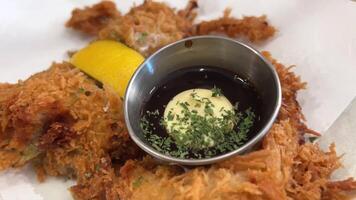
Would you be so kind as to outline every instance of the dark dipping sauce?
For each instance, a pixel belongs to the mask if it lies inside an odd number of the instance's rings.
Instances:
[[[260,117],[262,104],[262,100],[253,85],[245,79],[237,74],[228,70],[215,67],[193,66],[176,71],[170,74],[161,82],[162,84],[152,89],[149,98],[145,100],[143,109],[141,115],[141,117],[145,116],[153,134],[163,138],[170,137],[161,121],[166,107],[166,106],[177,94],[190,89],[211,89],[215,87],[221,89],[222,93],[233,105],[238,101],[238,112],[243,112],[249,108],[255,115],[253,124],[247,133],[244,142],[244,144],[254,137],[261,128],[262,125]],[[206,150],[193,153],[191,152],[182,156],[176,155],[171,155],[169,156],[187,159],[200,159],[207,158],[223,154],[230,151],[218,151],[214,150],[214,154],[206,155]],[[169,145],[171,150],[173,151],[177,150],[177,146],[173,143]],[[146,113],[152,113],[156,111],[156,115],[146,115]],[[154,149],[159,150],[158,146],[153,146]],[[238,128],[238,124],[234,126],[234,130]],[[148,142],[151,146],[153,145],[149,142]],[[207,147],[208,149],[212,147]]]

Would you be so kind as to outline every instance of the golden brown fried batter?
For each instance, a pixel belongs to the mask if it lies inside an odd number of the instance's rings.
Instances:
[[[120,41],[124,43],[138,51],[143,55],[148,56],[163,46],[188,36],[197,35],[203,35],[215,33],[220,33],[225,34],[231,37],[245,36],[252,41],[262,41],[274,35],[275,29],[273,26],[269,25],[265,16],[257,17],[245,17],[242,19],[237,19],[229,16],[229,11],[227,10],[222,18],[215,20],[203,22],[194,26],[193,22],[197,14],[195,9],[199,6],[196,1],[190,1],[186,8],[177,12],[163,3],[154,2],[150,0],[146,0],[142,5],[132,8],[130,12],[121,17],[117,17],[108,23],[102,26],[98,26],[96,31],[99,39],[110,39]],[[78,27],[82,25],[92,24],[92,18],[85,19],[82,15],[87,16],[93,11],[95,15],[99,15],[98,11],[104,15],[109,11],[93,9],[100,4],[92,7],[88,7],[82,10],[76,10],[76,15],[73,14],[68,24],[72,21],[79,22],[75,25]],[[86,33],[92,34],[93,33],[82,28],[75,28]]]
[[[279,75],[280,80],[282,87],[282,94],[283,92],[282,98],[283,98],[282,102],[282,106],[279,113],[278,118],[280,120],[286,119],[290,119],[295,126],[297,126],[301,134],[307,133],[315,135],[320,136],[320,134],[312,130],[308,129],[304,122],[304,117],[299,104],[296,99],[297,91],[306,88],[306,83],[301,81],[300,77],[295,75],[291,70],[293,66],[287,67],[280,63],[275,59],[271,57],[270,53],[265,51],[261,53],[273,64],[277,71]]]
[[[97,4],[96,4],[91,7],[86,7],[83,9],[76,9],[72,11],[72,16],[70,20],[66,24],[66,26],[83,32],[90,35],[96,35],[113,20],[121,16],[114,3],[110,1],[103,1]]]
[[[99,39],[111,39],[120,41],[142,53],[143,55],[147,56],[161,47],[165,45],[181,39],[186,36],[186,33],[192,28],[192,21],[188,17],[187,13],[182,14],[182,16],[175,13],[174,10],[162,3],[149,1],[145,1],[142,5],[132,8],[129,13],[115,20],[102,30],[98,34]]]
[[[276,33],[276,29],[267,22],[266,16],[255,17],[253,16],[249,17],[245,17],[241,19],[237,19],[229,16],[231,11],[232,10],[226,9],[223,17],[219,19],[208,21],[204,21],[197,25],[193,34],[196,35],[207,35],[213,33],[221,33],[233,38],[239,36],[244,36],[248,38],[251,42],[260,41],[267,39],[271,37]]]
[[[140,152],[129,138],[122,117],[122,103],[118,95],[109,88],[101,86],[68,63],[55,64],[48,70],[33,76],[27,80],[16,84],[0,84],[0,159],[0,170],[21,166],[31,161],[36,167],[39,179],[43,181],[46,175],[63,176],[77,179],[77,184],[70,189],[75,199],[131,200],[160,199],[164,200],[237,199],[348,199],[348,191],[356,190],[356,182],[352,179],[341,181],[330,181],[330,174],[341,165],[334,149],[332,144],[328,152],[324,152],[316,144],[306,143],[303,138],[304,133],[318,134],[307,128],[301,109],[296,99],[297,91],[305,88],[305,84],[288,68],[274,60],[267,51],[264,55],[275,67],[281,80],[283,97],[281,109],[278,118],[263,142],[261,149],[245,155],[235,157],[223,162],[210,166],[194,168],[185,172],[181,167],[161,165],[149,157],[140,160]],[[98,37],[102,39],[118,39],[147,56],[162,46],[187,36],[215,33],[224,33],[231,37],[245,36],[252,41],[261,41],[273,36],[275,29],[268,24],[265,17],[247,17],[240,19],[231,18],[228,11],[220,19],[193,25],[197,3],[192,0],[185,10],[176,12],[164,4],[150,1],[146,1],[140,6],[134,8],[127,14],[121,17],[113,3],[105,1],[90,7],[74,10],[67,26]]]
[[[115,200],[119,199],[119,194],[115,187],[118,177],[115,175],[113,167],[107,166],[105,168],[101,168],[99,172],[93,174],[92,177],[82,181],[75,186],[71,187],[70,190],[74,199],[83,200],[91,199],[106,200]]]
[[[14,85],[0,84],[0,135],[1,139],[0,154],[0,170],[21,166],[31,161],[37,166],[41,181],[46,174],[56,176],[75,177],[79,183],[89,180],[92,176],[112,170],[112,164],[113,160],[124,162],[128,158],[135,156],[138,150],[136,146],[132,144],[123,121],[122,112],[122,103],[119,96],[109,88],[101,88],[90,78],[68,63],[53,64],[48,70],[33,76],[27,80]]]
[[[306,130],[300,108],[296,100],[296,92],[305,86],[290,70],[270,57],[268,51],[263,54],[274,63],[282,83],[283,99],[282,110],[278,119],[264,140],[262,149],[242,156],[237,156],[229,160],[204,168],[196,168],[184,173],[173,167],[152,164],[153,161],[148,158],[142,161],[129,161],[121,168],[118,186],[120,195],[124,199],[180,199],[188,200],[201,199],[294,199],[300,200],[309,199],[347,199],[346,191],[356,190],[356,183],[352,178],[345,181],[331,182],[330,177],[331,173],[340,167],[339,157],[337,157],[334,146],[330,146],[329,152],[322,151],[317,144],[305,143],[300,144],[300,139]]]

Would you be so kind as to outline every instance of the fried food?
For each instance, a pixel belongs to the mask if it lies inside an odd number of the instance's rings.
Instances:
[[[114,20],[122,15],[120,13],[116,8],[116,5],[110,1],[103,1],[97,4],[96,4],[91,7],[86,7],[83,9],[73,9],[72,14],[71,20],[67,21],[66,26],[83,32],[87,34],[96,36],[99,32],[101,30]]]
[[[241,19],[237,19],[230,16],[231,9],[226,9],[223,17],[219,19],[208,21],[204,21],[196,25],[195,30],[193,34],[196,35],[206,35],[214,33],[218,33],[225,34],[230,37],[234,38],[240,36],[244,36],[252,42],[265,40],[271,37],[275,34],[276,30],[272,25],[271,27],[267,21],[267,17],[265,16],[256,17],[252,16],[248,17],[244,17]]]
[[[278,118],[264,140],[260,149],[245,155],[237,156],[226,161],[209,166],[195,168],[187,170],[179,166],[162,165],[148,156],[142,158],[142,153],[129,138],[123,121],[121,98],[109,87],[98,83],[68,63],[54,63],[51,68],[17,84],[0,84],[0,162],[0,170],[22,166],[30,162],[36,167],[39,180],[43,181],[47,175],[68,177],[77,180],[77,184],[69,189],[75,199],[104,199],[111,200],[122,199],[126,200],[145,199],[184,199],[189,200],[204,199],[349,199],[348,191],[356,190],[356,183],[352,178],[341,181],[330,181],[330,175],[341,165],[333,144],[327,153],[323,151],[316,145],[304,140],[304,134],[319,134],[307,128],[301,109],[296,99],[297,92],[307,86],[291,70],[272,58],[268,52],[263,52],[264,56],[275,66],[282,84],[283,100]],[[232,37],[245,36],[252,41],[265,40],[275,34],[275,29],[267,22],[265,17],[245,17],[241,19],[230,18],[228,10],[222,18],[194,25],[197,3],[192,0],[186,9],[176,12],[164,4],[150,1],[146,1],[140,6],[133,8],[128,14],[121,16],[112,2],[104,1],[93,6],[74,10],[67,26],[99,38],[119,40],[134,48],[147,56],[162,46],[191,35],[222,33]]]
[[[138,149],[130,140],[123,121],[122,104],[120,97],[111,88],[98,86],[96,82],[68,63],[54,63],[48,70],[32,76],[28,80],[11,85],[7,84],[1,84],[0,89],[0,142],[0,170],[22,166],[31,161],[38,170],[41,181],[45,175],[60,176],[77,179],[79,183],[91,178],[95,174],[111,168],[112,160],[124,162],[128,158],[136,156]]]
[[[148,56],[163,46],[189,36],[196,35],[201,35],[219,33],[225,34],[231,37],[245,36],[252,41],[261,41],[273,36],[275,32],[275,28],[268,23],[265,16],[257,17],[245,17],[242,19],[237,19],[229,16],[229,11],[227,10],[222,18],[215,20],[203,22],[196,24],[193,23],[197,13],[196,9],[198,5],[196,1],[190,1],[186,8],[177,12],[165,4],[146,0],[142,5],[132,8],[129,13],[121,17],[114,17],[109,23],[96,27],[102,30],[96,30],[99,39],[110,39],[120,41],[144,55]],[[85,20],[84,16],[91,16],[92,11],[94,16],[98,15],[105,15],[110,11],[94,9],[97,7],[104,7],[99,5],[104,3],[102,2],[92,7],[88,7],[82,10],[76,10],[67,24],[67,26],[92,35],[92,31],[81,28],[81,23],[85,26],[88,24],[93,24],[90,17]],[[74,26],[73,21],[78,23]],[[106,8],[111,10],[111,7]],[[102,14],[97,13],[102,11]]]
[[[305,86],[295,74],[272,58],[268,52],[263,53],[275,65],[282,84],[283,97],[282,110],[277,120],[265,138],[261,150],[256,151],[242,156],[237,156],[229,160],[204,168],[195,168],[185,173],[175,167],[158,165],[148,157],[142,161],[138,160],[127,161],[125,165],[120,169],[119,186],[118,185],[120,196],[124,199],[185,199],[189,200],[198,199],[294,199],[300,200],[309,199],[347,199],[346,191],[356,190],[356,182],[352,179],[335,182],[330,181],[330,174],[341,166],[339,158],[336,154],[334,145],[331,145],[328,152],[322,151],[317,144],[307,143],[301,139],[306,130],[301,110],[295,98],[297,91]]]
[[[130,47],[140,52],[146,56],[163,46],[183,38],[189,31],[192,26],[192,19],[176,14],[173,9],[170,8],[164,4],[150,1],[145,1],[142,5],[132,8],[129,13],[120,18],[116,19],[106,27],[101,30],[98,35],[98,39],[109,39],[122,41]]]

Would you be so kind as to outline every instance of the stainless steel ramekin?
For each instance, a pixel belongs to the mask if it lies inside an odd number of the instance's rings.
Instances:
[[[250,150],[257,145],[266,134],[271,127],[278,114],[281,104],[281,88],[278,76],[274,68],[258,51],[247,45],[237,41],[223,37],[215,36],[198,36],[184,39],[166,46],[162,48],[148,58],[141,64],[132,77],[129,83],[124,100],[125,121],[130,135],[136,144],[146,152],[159,160],[171,163],[185,165],[202,165],[211,164],[231,157],[235,155],[244,153]],[[181,159],[165,155],[155,150],[145,139],[140,127],[140,115],[145,102],[150,98],[152,89],[161,83],[165,76],[182,68],[201,65],[202,66],[214,66],[224,68],[236,73],[250,81],[258,91],[261,96],[263,104],[262,114],[261,112],[262,127],[254,137],[241,147],[233,151],[207,159]]]

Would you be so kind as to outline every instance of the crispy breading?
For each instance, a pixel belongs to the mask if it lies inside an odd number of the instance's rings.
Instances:
[[[271,37],[276,33],[276,29],[267,22],[267,17],[265,16],[256,17],[252,16],[244,17],[242,19],[238,19],[230,16],[231,9],[225,9],[224,16],[218,19],[209,21],[204,21],[198,24],[195,29],[193,33],[195,35],[206,35],[214,33],[221,33],[233,38],[240,36],[244,36],[252,42],[265,40]]]
[[[294,66],[287,67],[277,61],[276,59],[272,58],[270,53],[264,50],[262,53],[264,57],[268,59],[275,68],[278,73],[279,77],[282,87],[282,106],[279,113],[278,118],[280,120],[286,119],[290,119],[294,125],[298,127],[297,130],[302,134],[307,133],[315,135],[320,136],[320,134],[312,130],[308,129],[305,123],[305,119],[302,112],[298,102],[296,99],[297,92],[302,89],[306,89],[306,83],[301,81],[300,77],[295,75],[291,70]]]
[[[120,41],[132,48],[138,51],[145,56],[150,55],[158,49],[168,44],[192,35],[202,35],[218,33],[227,35],[231,37],[245,36],[252,41],[261,41],[273,36],[276,30],[267,21],[266,16],[256,17],[245,17],[241,19],[234,18],[229,16],[229,11],[227,10],[222,18],[214,20],[202,22],[198,24],[193,24],[195,18],[197,14],[196,8],[198,7],[198,2],[191,0],[185,9],[176,11],[163,3],[154,2],[150,0],[146,0],[142,5],[132,8],[128,13],[121,17],[116,17],[108,23],[95,27],[102,30],[96,30],[99,39],[110,39]],[[68,23],[70,25],[72,21],[77,22],[74,28],[85,33],[93,33],[80,27],[82,23],[84,27],[88,24],[92,24],[92,19],[87,17],[87,21],[84,16],[90,16],[92,11],[94,15],[101,15],[97,12],[102,12],[104,16],[108,11],[95,9],[94,8],[102,3],[97,4],[92,7],[88,7],[81,10],[76,10],[75,14],[73,13],[71,18]],[[74,27],[71,25],[68,27]]]
[[[53,90],[51,91],[47,79],[47,73],[43,72],[33,76],[28,80],[11,86],[11,91],[5,89],[0,92],[4,94],[1,98],[0,102],[1,128],[0,132],[1,138],[1,146],[0,151],[1,157],[10,155],[17,158],[6,164],[0,162],[0,169],[11,167],[16,167],[21,166],[31,159],[37,156],[39,152],[38,149],[34,143],[43,132],[46,132],[49,125],[58,118],[65,118],[66,111],[65,106],[63,101],[59,101],[56,97],[60,95]]]
[[[66,26],[85,33],[91,35],[96,35],[113,20],[121,16],[120,12],[116,9],[116,5],[111,1],[101,1],[100,3],[96,4],[91,7],[86,7],[83,9],[74,9],[72,12],[72,17],[67,21]]]
[[[70,190],[72,195],[74,199],[85,200],[89,199],[108,200],[115,200],[119,199],[119,193],[115,188],[117,180],[115,179],[119,178],[115,175],[114,169],[110,166],[110,162],[107,162],[108,166],[102,167],[99,171],[95,173],[89,178],[85,180],[80,181],[77,185],[71,187]]]
[[[356,196],[354,192],[356,187],[356,181],[353,179],[355,178],[347,178],[349,179],[338,181],[334,181],[328,182],[327,186],[327,190],[322,192],[322,199],[324,200],[328,200],[330,199],[335,200],[352,199],[352,197],[355,198],[355,196]],[[351,196],[347,191],[348,191],[353,192]]]
[[[264,52],[265,56],[272,61],[276,68],[282,83],[283,100],[282,109],[277,120],[263,142],[262,149],[242,156],[238,156],[223,162],[204,168],[196,168],[184,173],[178,171],[173,167],[156,164],[153,168],[149,157],[142,161],[129,161],[121,168],[118,186],[120,195],[123,199],[183,199],[187,200],[202,199],[294,199],[300,200],[309,199],[346,199],[350,197],[345,192],[356,189],[356,182],[351,179],[345,181],[333,182],[329,180],[333,171],[340,167],[340,162],[333,145],[330,146],[329,152],[322,151],[317,144],[300,142],[306,128],[301,110],[296,99],[296,92],[306,86],[295,74],[272,58],[268,52]]]
[[[282,84],[282,106],[278,118],[264,140],[260,149],[213,165],[186,170],[178,166],[163,165],[150,157],[140,158],[141,153],[129,138],[122,117],[122,102],[116,93],[106,86],[102,87],[93,80],[68,63],[53,64],[51,68],[17,84],[0,84],[0,162],[0,171],[12,167],[18,167],[30,162],[36,166],[39,180],[43,181],[46,175],[63,176],[77,179],[77,184],[69,189],[75,199],[104,199],[109,200],[164,199],[190,200],[209,199],[346,199],[350,197],[347,192],[356,190],[356,182],[352,179],[341,181],[330,181],[330,175],[341,165],[333,144],[326,153],[316,145],[305,141],[303,135],[307,133],[318,135],[319,134],[307,128],[301,109],[296,99],[297,91],[305,88],[305,84],[291,70],[272,58],[268,52],[262,53],[275,66]],[[242,35],[253,41],[264,40],[274,35],[275,29],[268,24],[265,17],[246,17],[240,20],[230,17],[228,11],[220,19],[193,25],[197,3],[191,0],[186,9],[176,12],[164,4],[145,0],[143,5],[133,8],[127,15],[121,16],[112,2],[102,2],[92,7],[74,10],[67,26],[101,38],[119,40],[134,48],[147,56],[162,46],[187,36],[214,33],[223,33],[233,38]]]
[[[120,18],[115,19],[115,20],[102,30],[98,34],[99,39],[111,39],[120,41],[132,48],[135,49],[145,56],[147,56],[161,47],[168,44],[183,38],[188,33],[192,26],[192,19],[186,16],[189,14],[183,13],[179,16],[176,12],[165,4],[151,1],[145,1],[142,5],[132,8],[129,13]]]
[[[98,86],[95,81],[68,63],[54,63],[50,69],[31,77],[27,80],[13,85],[0,85],[0,93],[4,95],[0,96],[0,122],[1,126],[0,133],[1,140],[0,153],[0,171],[12,167],[19,167],[31,161],[37,166],[42,181],[46,174],[56,176],[75,177],[79,183],[89,180],[94,174],[106,169],[111,169],[113,160],[123,161],[137,154],[138,149],[130,140],[123,121],[122,104],[120,97],[110,88]],[[114,151],[115,155],[111,156]]]
[[[184,173],[174,169],[173,167],[158,165],[152,168],[149,163],[146,167],[147,158],[142,161],[129,161],[121,169],[119,184],[120,194],[123,199],[159,199],[163,200],[170,199],[174,199],[178,200],[185,199],[189,200],[198,199],[287,199],[287,194],[284,189],[288,179],[283,172],[284,167],[280,151],[275,148],[257,151],[241,156],[237,156],[227,161],[205,168],[196,168]],[[275,128],[284,131],[283,127]]]
[[[121,167],[121,176],[119,184],[120,192],[120,197],[123,199],[141,199],[146,200],[152,199],[165,200],[170,199],[174,200],[189,199],[250,199],[255,197],[255,199],[263,199],[263,193],[259,190],[257,186],[249,182],[246,175],[246,171],[241,171],[241,174],[228,169],[212,167],[208,168],[196,168],[185,173],[181,172],[174,167],[170,167],[162,165],[158,165],[152,169],[146,166],[147,160],[138,162],[132,161],[128,161],[122,169]]]

